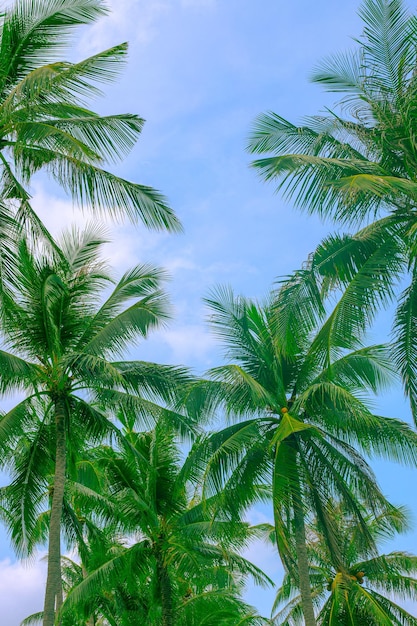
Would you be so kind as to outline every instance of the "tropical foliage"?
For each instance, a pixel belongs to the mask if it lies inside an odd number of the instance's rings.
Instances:
[[[109,612],[109,598],[113,598],[113,613],[110,622],[116,624],[145,623],[166,626],[212,623],[236,623],[237,618],[250,616],[249,608],[238,598],[245,579],[251,575],[258,584],[272,583],[261,571],[239,555],[238,549],[242,549],[255,534],[247,524],[223,519],[214,520],[210,514],[211,502],[203,503],[199,497],[199,477],[194,464],[187,458],[181,463],[178,446],[175,442],[172,426],[161,418],[153,431],[137,433],[133,429],[125,430],[126,442],[120,452],[106,446],[93,451],[91,459],[105,475],[108,497],[112,504],[112,518],[128,540],[125,547],[109,551],[107,560],[93,571],[85,566],[83,583],[71,590],[63,608],[65,616],[68,612],[84,610],[85,617],[89,616],[93,606],[96,618],[104,605]],[[121,600],[124,596],[131,600],[121,612]]]
[[[245,507],[258,497],[259,484],[269,485],[271,490],[278,550],[288,571],[298,570],[306,624],[315,624],[308,575],[308,556],[306,552],[306,521],[311,511],[318,518],[327,546],[337,564],[341,558],[338,536],[328,504],[334,496],[342,501],[372,545],[372,540],[358,502],[365,500],[377,515],[386,510],[387,504],[379,491],[372,472],[357,448],[369,455],[377,455],[416,464],[417,436],[405,423],[372,414],[363,400],[364,392],[378,390],[388,382],[391,372],[388,353],[383,346],[359,347],[359,338],[345,330],[342,346],[329,341],[326,325],[317,327],[304,323],[289,331],[285,306],[286,289],[263,305],[233,295],[230,290],[220,289],[207,301],[211,310],[210,320],[217,334],[224,342],[231,363],[211,370],[211,375],[217,383],[213,392],[224,406],[227,415],[238,422],[211,436],[212,453],[206,478],[206,493],[221,488],[234,494],[223,506]]]
[[[102,168],[106,163],[120,161],[136,143],[144,122],[139,116],[131,114],[121,114],[102,116],[85,107],[89,100],[101,93],[97,85],[115,80],[126,57],[127,47],[124,43],[75,63],[66,62],[61,56],[69,50],[74,30],[79,26],[92,23],[107,12],[103,0],[17,0],[0,15],[0,215],[1,229],[10,232],[11,218],[16,220],[18,228],[25,224],[37,237],[46,238],[53,244],[47,230],[31,206],[28,185],[33,175],[41,169],[45,170],[84,207],[98,214],[106,212],[118,217],[128,216],[132,221],[140,221],[149,227],[174,231],[180,228],[179,222],[161,194],[152,188],[125,180]],[[3,269],[10,265],[7,243],[2,237],[1,254],[5,257],[2,265]]]
[[[274,113],[262,114],[256,122],[250,142],[251,152],[272,154],[253,163],[265,180],[278,180],[278,187],[299,206],[309,212],[331,217],[342,225],[366,224],[356,234],[332,235],[324,240],[310,257],[307,267],[294,275],[293,281],[300,286],[294,293],[313,288],[325,298],[334,288],[344,290],[332,320],[333,334],[338,335],[347,321],[359,331],[372,321],[380,309],[398,297],[398,305],[394,320],[394,357],[417,421],[417,358],[416,314],[417,288],[415,212],[417,183],[415,127],[416,103],[417,17],[410,15],[403,0],[364,0],[360,12],[364,25],[363,35],[355,52],[335,55],[324,60],[311,78],[328,90],[342,95],[341,112],[329,111],[328,115],[308,117],[302,126],[295,125]],[[400,277],[406,275],[409,283],[399,297],[396,288]],[[296,312],[296,300],[289,305]]]
[[[172,407],[179,389],[191,381],[185,369],[136,361],[116,361],[133,339],[146,337],[147,333],[165,321],[168,315],[166,297],[159,287],[163,274],[159,269],[148,266],[138,266],[127,272],[118,283],[114,282],[99,259],[98,250],[103,241],[98,230],[90,229],[81,234],[74,231],[63,238],[60,257],[34,254],[23,240],[17,249],[12,287],[2,297],[2,339],[9,351],[0,351],[0,387],[2,392],[23,391],[25,398],[5,414],[0,421],[0,441],[9,454],[3,454],[2,463],[8,462],[14,480],[6,492],[12,537],[18,551],[25,555],[31,551],[37,514],[43,502],[49,456],[55,459],[49,534],[48,578],[46,591],[44,625],[53,624],[55,611],[62,601],[60,566],[60,532],[67,463],[76,460],[78,439],[99,440],[118,432],[109,418],[117,412],[134,410],[138,423],[148,423],[166,413],[179,430],[190,429],[181,414],[161,407],[157,401]],[[100,295],[106,287],[113,287],[106,300],[100,305]],[[15,446],[25,441],[21,455],[15,456]],[[28,442],[28,436],[35,428],[35,436]]]
[[[181,224],[158,191],[112,174],[106,164],[122,159],[136,143],[144,121],[131,113],[101,116],[86,107],[100,85],[115,79],[127,52],[125,43],[78,62],[63,61],[74,30],[103,16],[107,10],[102,0],[16,0],[0,14],[0,395],[15,395],[0,418],[1,467],[9,473],[10,483],[0,489],[0,514],[19,557],[32,556],[38,546],[49,546],[44,610],[23,620],[26,626],[131,626],[141,623],[153,626],[417,626],[417,619],[401,605],[404,601],[417,602],[417,557],[401,551],[379,554],[380,543],[409,528],[404,510],[391,505],[383,495],[369,463],[374,457],[417,465],[417,432],[403,421],[374,414],[369,398],[387,388],[400,372],[417,423],[417,284],[415,207],[417,195],[416,105],[417,21],[401,0],[364,0],[360,12],[365,28],[356,52],[329,57],[315,72],[313,80],[342,95],[339,111],[311,117],[298,127],[272,112],[257,118],[249,149],[263,156],[253,166],[308,211],[333,218],[351,231],[326,237],[306,262],[262,303],[236,296],[230,288],[217,288],[207,300],[211,325],[226,348],[227,363],[211,369],[205,379],[194,377],[187,368],[127,359],[127,354],[171,317],[163,287],[164,271],[148,264],[137,265],[116,282],[99,254],[105,239],[101,226],[73,229],[56,242],[32,209],[29,185],[37,172],[44,170],[84,207],[141,222],[147,227],[177,231]],[[248,579],[264,587],[276,583],[242,555],[252,541],[264,537],[274,542],[286,572],[269,621],[243,600]],[[404,277],[411,280],[401,295],[394,321],[394,345],[366,345],[366,331],[381,309],[397,296],[397,282]],[[270,508],[273,524],[252,525],[245,521],[249,507],[260,501]],[[211,418],[221,417],[222,427],[211,432]]]
[[[342,548],[343,566],[334,564],[321,534],[317,529],[317,525],[310,525],[308,534],[309,538],[308,549],[310,560],[310,575],[315,604],[317,608],[317,626],[358,626],[364,624],[371,626],[415,626],[417,619],[400,605],[393,601],[393,595],[402,601],[415,601],[417,597],[417,556],[398,551],[387,554],[371,554],[362,540],[362,531],[345,513],[341,507],[335,506],[334,513]],[[280,608],[272,618],[272,623],[281,626],[294,626],[302,622],[301,600],[295,583],[287,573],[278,592],[275,605]],[[378,517],[370,516],[367,521],[369,531],[374,537],[378,544],[393,537],[396,531],[403,531],[407,528],[406,517],[401,509],[393,509],[390,514]]]

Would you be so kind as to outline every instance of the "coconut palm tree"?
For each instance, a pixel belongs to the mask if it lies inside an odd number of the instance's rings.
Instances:
[[[85,517],[83,523],[84,529],[81,548],[83,556],[78,560],[74,560],[68,557],[62,557],[62,572],[63,590],[65,595],[69,593],[73,587],[79,584],[86,578],[89,570],[99,566],[108,559],[110,554],[113,556],[124,549],[114,528],[100,528]],[[97,593],[91,600],[91,615],[86,618],[75,610],[66,613],[61,622],[63,626],[102,626],[110,624],[114,626],[116,617],[112,615],[121,616],[121,620],[126,607],[125,605],[129,599],[126,587],[121,581],[119,587],[113,590],[113,594]],[[21,626],[42,624],[43,612],[39,612],[24,619]]]
[[[345,291],[332,322],[334,333],[340,333],[343,324],[349,317],[351,325],[361,329],[374,318],[379,309],[397,297],[399,302],[394,321],[394,357],[403,379],[415,420],[417,420],[417,294],[416,236],[415,219],[417,192],[416,108],[417,80],[417,18],[409,13],[403,0],[364,0],[359,13],[364,23],[363,35],[354,53],[338,54],[324,60],[314,72],[312,80],[328,90],[342,95],[340,110],[326,115],[308,117],[302,125],[297,126],[274,113],[262,114],[256,121],[250,142],[250,151],[271,154],[252,163],[264,179],[278,181],[278,187],[300,207],[324,217],[330,216],[340,224],[351,226],[362,225],[356,234],[332,235],[321,244],[310,258],[304,270],[293,276],[293,285],[300,283],[300,290],[313,289],[325,297],[331,289],[338,288]],[[403,275],[410,283],[398,298],[396,286]],[[296,299],[288,306],[297,314]]]
[[[361,530],[352,519],[347,516],[340,506],[335,505],[334,510],[343,556],[343,568],[334,566],[322,536],[316,525],[310,525],[308,531],[308,549],[311,566],[310,573],[314,599],[317,610],[317,625],[324,626],[412,626],[417,625],[417,619],[396,602],[406,600],[414,602],[417,600],[417,557],[404,552],[392,552],[388,554],[370,554],[362,539]],[[296,582],[287,573],[277,595],[275,605],[277,611],[272,620],[276,626],[294,626],[300,623],[301,605]],[[378,544],[407,528],[406,517],[401,509],[392,509],[391,514],[378,517],[368,516],[368,528]]]
[[[96,449],[92,454],[107,476],[110,497],[114,503],[114,514],[128,540],[128,545],[123,552],[110,554],[108,559],[70,592],[63,606],[63,613],[84,609],[87,618],[92,605],[92,599],[100,593],[115,600],[113,617],[114,624],[122,626],[139,623],[167,626],[240,623],[259,624],[261,619],[240,598],[243,583],[250,574],[258,584],[273,584],[266,575],[240,555],[239,551],[254,535],[248,524],[224,519],[214,520],[210,514],[212,502],[202,503],[199,497],[198,477],[202,470],[194,464],[194,452],[181,463],[181,453],[171,425],[162,418],[151,432],[136,433],[133,419],[124,416],[125,436],[129,445],[118,451],[108,447]],[[122,612],[120,597],[122,590],[129,601]],[[93,604],[97,608],[100,604],[95,600]]]
[[[91,24],[107,12],[103,0],[16,0],[4,10],[0,17],[0,209],[1,228],[12,215],[19,225],[26,224],[39,236],[45,236],[52,242],[45,228],[32,209],[27,186],[35,172],[44,169],[66,190],[85,207],[95,212],[104,212],[142,222],[149,227],[174,231],[180,228],[179,222],[160,194],[152,188],[125,180],[102,168],[106,163],[120,160],[135,144],[143,126],[143,120],[136,115],[124,114],[101,116],[86,107],[87,101],[101,93],[97,85],[114,80],[126,58],[127,44],[121,44],[75,63],[66,62],[61,56],[68,50],[74,30],[80,25]]]
[[[308,554],[306,546],[306,524],[314,513],[335,563],[342,562],[338,536],[328,504],[332,497],[337,497],[360,526],[369,546],[376,548],[358,502],[366,501],[376,515],[389,508],[378,488],[373,474],[363,457],[353,446],[358,446],[363,453],[416,463],[416,435],[404,422],[373,415],[362,398],[367,390],[375,391],[388,382],[391,369],[386,349],[382,346],[362,347],[358,339],[347,333],[343,337],[343,344],[329,346],[326,333],[307,318],[297,329],[287,327],[286,312],[276,308],[274,296],[263,305],[236,296],[228,289],[218,289],[207,301],[211,312],[210,319],[215,331],[224,343],[230,363],[210,371],[213,380],[212,393],[224,407],[227,416],[237,422],[210,436],[211,456],[205,478],[205,496],[223,490],[222,507],[237,515],[257,498],[272,494],[273,508],[278,550],[288,572],[298,571],[305,625],[314,626],[315,619],[310,587]]]
[[[191,379],[185,369],[137,361],[115,361],[134,340],[146,337],[149,331],[165,322],[168,316],[166,297],[160,288],[163,271],[150,266],[138,266],[129,271],[115,284],[97,255],[103,239],[98,229],[91,228],[82,233],[75,231],[63,237],[58,257],[31,251],[24,240],[18,245],[13,276],[8,289],[2,295],[0,323],[1,338],[5,349],[0,351],[0,393],[5,394],[16,391],[23,392],[25,398],[3,415],[0,421],[0,438],[3,464],[9,463],[13,478],[7,495],[15,504],[12,512],[13,536],[18,551],[26,554],[32,545],[31,534],[43,501],[44,477],[42,450],[49,449],[45,459],[52,456],[54,465],[49,528],[48,571],[44,613],[44,626],[52,626],[62,600],[60,566],[60,530],[67,469],[77,457],[77,438],[96,441],[119,432],[109,419],[116,411],[130,411],[134,408],[137,420],[147,424],[165,414],[183,430],[189,432],[190,424],[180,413],[163,407],[173,406],[179,386],[188,384]],[[36,433],[26,445],[26,455],[15,455],[16,445],[35,429]],[[100,301],[107,289],[107,299]]]
[[[76,603],[66,609],[62,617],[62,624],[70,626],[98,626],[106,624],[113,626],[135,626],[138,622],[146,620],[156,626],[160,621],[160,613],[149,596],[149,585],[144,584],[139,577],[132,577],[131,572],[125,571],[123,577],[113,581],[111,587],[108,580],[105,588],[97,587],[95,594],[89,594],[89,601]],[[263,626],[271,623],[267,619],[260,617],[253,608],[247,605],[240,597],[240,589],[229,587],[221,589],[213,588],[200,594],[184,598],[175,619],[175,626],[236,626],[240,624],[247,626]],[[68,558],[63,558],[63,577],[65,594],[68,595],[86,580],[86,570],[83,564]],[[91,545],[91,558],[97,568],[105,564],[106,560],[113,558],[118,554],[122,555],[126,547],[113,542],[107,554],[103,550],[105,543],[101,541]],[[29,616],[22,622],[22,626],[41,623],[42,613]],[[213,573],[209,570],[206,574],[206,586],[216,587],[209,576]],[[85,614],[91,614],[86,619]]]

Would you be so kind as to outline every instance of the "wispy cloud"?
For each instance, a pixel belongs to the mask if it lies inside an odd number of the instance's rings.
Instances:
[[[146,45],[154,39],[158,32],[160,23],[175,11],[187,10],[212,9],[217,5],[217,0],[108,0],[107,2],[110,12],[86,32],[78,47],[80,54],[91,54],[126,40],[139,45]]]
[[[217,3],[217,0],[180,0],[181,2],[181,6],[188,8],[189,7],[198,7],[196,8],[205,7],[215,7]]]
[[[96,222],[103,226],[108,234],[109,242],[104,251],[104,255],[111,263],[116,272],[124,271],[137,263],[147,261],[147,255],[156,256],[155,252],[161,247],[161,243],[170,235],[147,231],[143,227],[116,223],[110,217],[103,214],[94,217],[88,209],[82,210],[69,199],[64,199],[46,190],[43,184],[38,183],[34,186],[32,204],[35,210],[55,238],[59,238],[63,231],[74,224],[81,229],[88,224]]]
[[[167,330],[161,334],[161,340],[166,342],[172,352],[173,357],[175,362],[185,363],[194,362],[197,360],[202,362],[206,360],[216,344],[216,340],[208,331],[207,326],[187,324],[187,326],[177,326],[173,329]]]
[[[46,563],[43,561],[37,561],[29,566],[21,563],[15,563],[8,559],[0,561],[0,588],[2,624],[6,626],[18,625],[24,618],[33,613],[41,611],[43,607],[44,588],[46,577]]]
[[[107,4],[111,12],[99,21],[86,32],[79,45],[79,51],[83,54],[92,54],[126,40],[133,42],[138,42],[145,45],[153,39],[157,31],[158,20],[169,12],[172,2],[168,0],[109,0]]]

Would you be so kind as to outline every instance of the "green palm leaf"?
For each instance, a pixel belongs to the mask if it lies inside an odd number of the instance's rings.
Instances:
[[[277,547],[287,571],[303,579],[302,612],[294,606],[295,615],[302,616],[312,624],[315,601],[314,592],[309,593],[310,568],[306,551],[306,526],[313,515],[317,517],[324,543],[336,566],[341,565],[343,551],[338,530],[332,519],[331,502],[335,499],[341,502],[359,527],[364,544],[371,553],[376,551],[374,535],[369,530],[361,502],[367,502],[376,516],[391,509],[376,484],[374,474],[362,454],[377,455],[414,465],[417,461],[417,440],[411,428],[401,421],[375,416],[364,402],[367,391],[375,392],[387,386],[395,374],[387,346],[362,347],[358,335],[364,331],[364,324],[350,323],[347,298],[326,318],[319,291],[327,287],[325,278],[310,270],[310,279],[298,272],[289,287],[285,284],[275,295],[275,307],[268,298],[263,306],[243,298],[235,298],[230,290],[220,290],[207,300],[211,310],[210,322],[224,343],[230,362],[209,372],[216,385],[213,390],[229,418],[237,418],[237,423],[209,436],[206,445],[211,452],[204,478],[203,495],[207,497],[218,493],[224,510],[233,517],[257,500],[272,495]],[[286,297],[291,298],[290,311],[298,308],[301,313],[292,320],[293,336],[288,341]],[[308,306],[312,287],[316,297],[305,327],[302,313]],[[358,265],[369,258],[362,247],[357,258]],[[342,604],[333,610],[333,623],[337,623]],[[352,611],[352,607],[347,603],[342,610]],[[347,264],[343,281],[351,270]]]
[[[414,419],[417,420],[417,386],[416,357],[417,343],[416,339],[417,301],[416,297],[417,283],[417,270],[413,268],[411,284],[406,288],[401,297],[394,323],[394,337],[395,341],[394,354],[395,361],[401,374],[407,394],[410,399],[411,406]]]
[[[68,44],[69,36],[78,25],[91,23],[106,12],[104,4],[99,0],[49,0],[45,3],[41,0],[33,0],[29,3],[24,0],[17,0],[14,4],[4,15],[1,44],[1,68],[4,82],[6,78],[13,83],[40,64],[50,63]]]
[[[415,373],[413,367],[412,342],[413,314],[412,301],[415,248],[416,153],[415,118],[417,21],[401,0],[363,0],[359,14],[365,26],[356,51],[330,56],[315,70],[312,79],[328,89],[344,96],[339,104],[340,114],[330,110],[326,116],[310,116],[300,125],[295,125],[274,113],[263,114],[256,120],[249,144],[249,150],[263,156],[253,163],[265,180],[273,180],[299,207],[326,217],[330,216],[342,224],[367,224],[358,233],[327,238],[311,256],[306,268],[292,276],[286,286],[288,301],[289,330],[293,330],[304,314],[309,327],[328,305],[330,297],[343,291],[327,326],[320,331],[311,358],[329,362],[329,345],[348,348],[349,336],[359,336],[375,318],[377,312],[396,297],[398,284],[411,267],[412,285],[403,292],[394,320],[395,356],[414,415],[415,411]],[[307,291],[311,296],[313,305],[310,314],[296,308]]]
[[[53,175],[59,183],[73,195],[81,205],[85,204],[90,206],[96,214],[108,209],[115,218],[126,214],[133,222],[142,221],[147,227],[159,230],[166,229],[173,232],[182,230],[180,224],[173,212],[167,205],[164,197],[152,188],[125,180],[111,173],[79,160],[74,157],[68,158],[56,153],[55,160],[49,166]]]

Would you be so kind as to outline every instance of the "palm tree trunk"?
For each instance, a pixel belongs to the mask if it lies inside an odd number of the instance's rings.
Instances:
[[[304,618],[305,626],[316,626],[310,583],[309,572],[309,566],[306,541],[306,537],[304,515],[301,496],[301,489],[298,481],[297,492],[293,495],[294,517],[294,525],[296,548],[296,552],[298,568],[300,589],[301,599]]]
[[[160,553],[156,555],[158,580],[161,593],[162,619],[162,626],[174,626],[174,613],[171,581],[165,564],[163,561],[163,557]]]
[[[48,563],[47,579],[43,618],[43,626],[54,626],[56,613],[60,608],[62,604],[61,552],[60,536],[61,532],[61,522],[65,484],[66,464],[66,433],[65,402],[61,397],[55,401],[56,448],[54,483],[52,501],[49,532]]]

